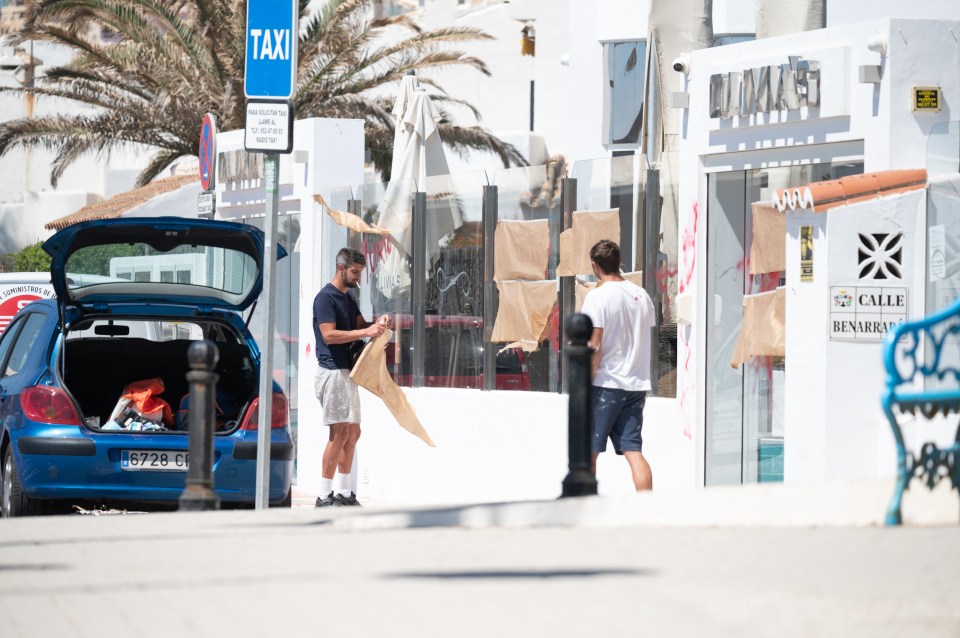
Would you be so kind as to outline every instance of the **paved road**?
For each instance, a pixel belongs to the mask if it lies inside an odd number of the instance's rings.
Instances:
[[[960,562],[960,530],[957,526],[889,528],[738,528],[630,526],[584,527],[432,527],[363,529],[382,512],[291,510],[98,516],[71,516],[0,521],[0,634],[5,638],[25,636],[457,636],[831,636],[960,636],[960,606],[956,605],[957,567]]]

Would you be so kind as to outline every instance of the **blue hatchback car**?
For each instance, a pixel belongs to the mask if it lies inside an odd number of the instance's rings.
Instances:
[[[76,224],[57,233],[42,246],[52,259],[51,272],[57,299],[32,302],[18,313],[0,339],[0,453],[2,476],[2,517],[42,513],[55,503],[176,504],[184,488],[189,458],[185,415],[188,411],[187,350],[195,339],[214,341],[219,351],[214,452],[214,488],[224,505],[255,504],[260,352],[247,327],[249,318],[242,313],[254,305],[262,289],[263,232],[251,226],[228,222],[165,217],[100,220]],[[272,505],[290,505],[294,450],[285,395],[274,382],[270,439],[269,498]],[[133,392],[146,385],[154,388],[153,396]],[[169,405],[148,415],[144,409]]]

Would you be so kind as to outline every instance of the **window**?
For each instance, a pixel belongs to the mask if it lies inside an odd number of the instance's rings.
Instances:
[[[2,365],[13,344],[16,340],[16,336],[20,326],[24,324],[23,319],[10,325],[5,331],[0,339],[0,365]]]
[[[32,351],[47,317],[37,312],[27,315],[24,326],[17,337],[10,354],[3,376],[8,377],[16,374],[23,369]]]
[[[604,85],[603,144],[619,148],[638,148],[640,144],[641,125],[643,117],[643,105],[645,74],[646,42],[642,40],[624,42],[604,43]]]

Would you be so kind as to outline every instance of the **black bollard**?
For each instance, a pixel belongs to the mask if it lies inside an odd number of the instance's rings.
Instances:
[[[214,404],[218,375],[213,372],[219,358],[218,349],[214,343],[208,340],[194,342],[188,349],[188,361],[191,369],[186,375],[189,386],[189,462],[186,486],[179,500],[179,510],[200,511],[219,509],[220,497],[213,491],[213,480],[212,476],[213,454]]]
[[[591,445],[593,426],[591,379],[591,357],[594,349],[587,345],[593,330],[592,322],[586,314],[574,314],[567,319],[565,329],[569,340],[564,349],[564,354],[567,359],[568,381],[568,446],[569,472],[563,481],[561,497],[597,495],[597,482],[592,470]]]

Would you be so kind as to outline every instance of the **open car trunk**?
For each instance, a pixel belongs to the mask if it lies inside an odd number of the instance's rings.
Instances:
[[[81,409],[83,422],[92,429],[111,429],[135,434],[142,430],[109,426],[111,415],[129,384],[156,378],[161,379],[165,389],[159,397],[168,403],[173,415],[173,424],[164,424],[167,431],[186,434],[188,420],[184,418],[182,427],[178,427],[178,411],[189,390],[186,374],[190,370],[186,353],[193,341],[188,339],[158,341],[140,337],[94,337],[87,338],[67,338],[63,351],[63,382]],[[257,375],[250,352],[245,344],[236,342],[216,342],[220,356],[215,371],[218,375],[215,417],[217,431],[232,431],[238,426],[248,405],[256,395]]]

